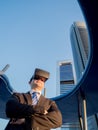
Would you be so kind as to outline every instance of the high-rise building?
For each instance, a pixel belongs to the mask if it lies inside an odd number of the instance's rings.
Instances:
[[[87,25],[83,22],[74,22],[71,27],[70,33],[70,37],[72,49],[73,59],[74,64],[75,68],[76,76],[77,83],[78,81],[81,77],[84,71],[87,64],[88,57],[89,53],[88,38],[88,34],[86,26]]]
[[[58,77],[57,82],[58,80],[57,87],[57,95],[66,94],[70,92],[74,87],[75,86],[74,69],[72,63],[72,61],[68,60],[64,60],[66,61],[62,61],[58,62],[57,67],[58,67],[57,72]]]
[[[75,68],[76,80],[77,84],[78,82],[86,68],[87,63],[89,56],[90,51],[89,40],[88,34],[86,26],[87,25],[83,22],[74,22],[71,27],[70,33],[71,45],[72,47],[73,61]],[[98,130],[98,116],[97,114],[95,115],[90,116],[92,117],[88,117],[88,121],[87,119],[88,125],[88,130]]]
[[[57,77],[58,75],[57,84],[57,94],[67,94],[74,89],[75,85],[78,83],[84,72],[86,68],[87,62],[88,61],[90,48],[88,43],[89,41],[88,33],[87,31],[86,24],[83,22],[74,22],[71,27],[70,30],[71,48],[72,46],[73,61],[62,61],[58,63],[58,67],[57,72],[58,70]],[[98,115],[94,115],[90,117],[88,117],[88,130],[97,130],[98,128]],[[77,124],[74,123],[70,124],[63,124],[61,128],[61,130],[76,130],[80,130],[78,122]]]
[[[57,64],[57,82],[58,80],[57,85],[57,95],[66,94],[70,93],[75,87],[76,84],[74,67],[72,63],[72,60],[66,60],[62,61],[59,61]],[[80,130],[80,128],[79,123],[75,122],[77,123],[70,123],[72,124],[68,123],[62,124],[61,130]]]

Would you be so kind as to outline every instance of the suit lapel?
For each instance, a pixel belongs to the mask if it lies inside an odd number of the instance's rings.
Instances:
[[[43,106],[45,99],[43,95],[41,95],[37,104],[37,105],[41,104],[39,105],[43,104],[41,105]]]
[[[32,103],[32,98],[30,93],[29,91],[26,95],[26,96],[28,100],[28,104],[31,105]]]

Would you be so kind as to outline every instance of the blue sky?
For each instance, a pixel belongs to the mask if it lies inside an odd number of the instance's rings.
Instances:
[[[79,6],[76,0],[22,0],[2,0],[4,1],[0,1],[0,71],[6,64],[10,64],[10,68],[5,73],[9,79],[11,86],[17,91],[21,92],[25,92],[29,90],[30,88],[28,82],[32,75],[35,68],[41,68],[49,71],[50,73],[50,78],[46,83],[46,93],[47,97],[54,97],[56,94],[56,80],[57,62],[59,61],[72,59],[71,49],[70,42],[70,27],[73,23],[75,21],[83,21],[84,19],[81,11]],[[2,130],[4,126],[6,121],[1,120],[0,123],[0,128],[2,125]]]

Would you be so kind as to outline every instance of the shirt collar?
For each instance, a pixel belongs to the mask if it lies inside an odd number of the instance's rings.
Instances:
[[[38,92],[41,96],[41,91],[36,90],[32,89],[30,90],[30,94],[34,93],[32,92]]]

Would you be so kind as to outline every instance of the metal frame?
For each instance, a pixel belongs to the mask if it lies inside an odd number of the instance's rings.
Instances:
[[[86,100],[85,96],[83,92],[80,92],[78,96],[78,112],[80,125],[81,130],[88,130],[87,123],[87,111],[86,104]]]

